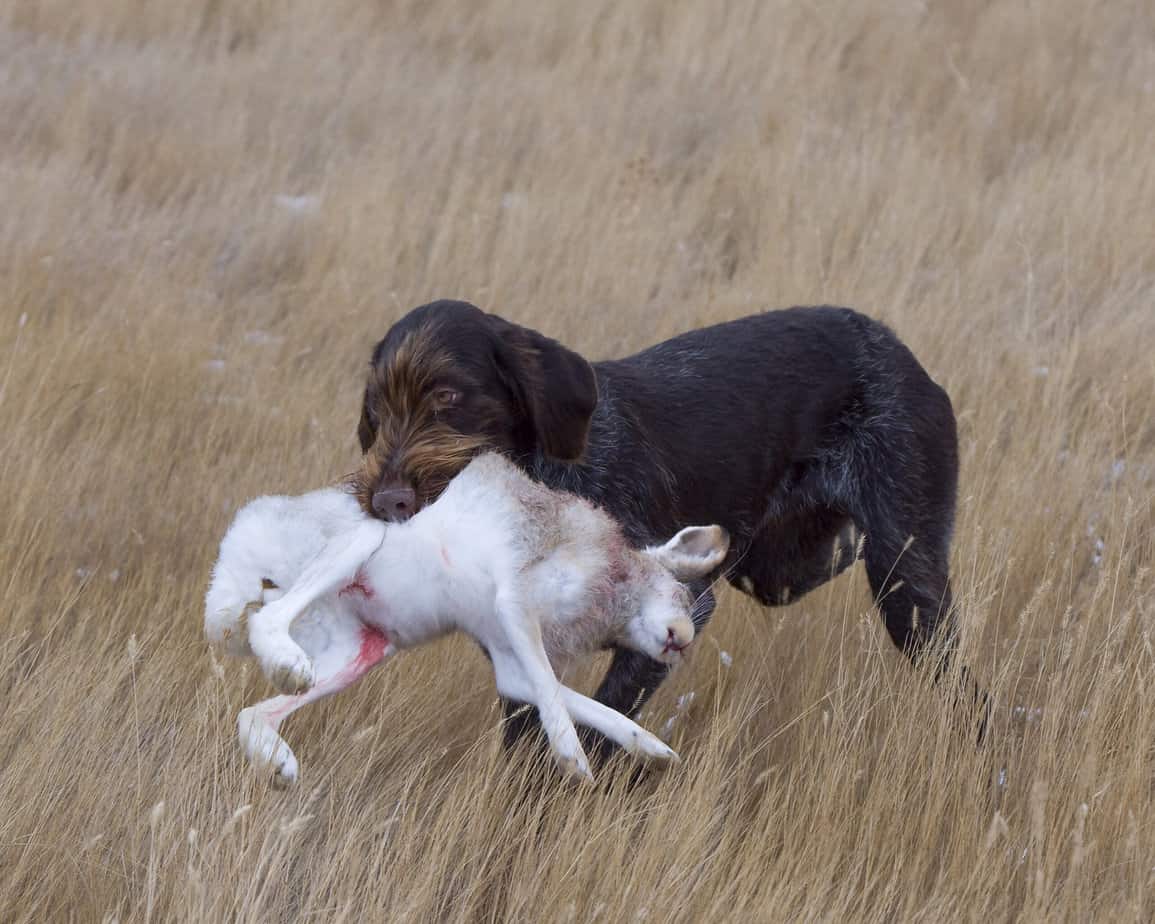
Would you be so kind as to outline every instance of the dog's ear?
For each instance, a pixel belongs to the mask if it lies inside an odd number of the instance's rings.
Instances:
[[[369,408],[370,396],[368,387],[366,387],[363,397],[360,419],[357,432],[362,454],[366,453],[372,446],[376,438],[376,429]]]
[[[500,374],[521,405],[537,446],[548,456],[565,461],[579,460],[584,454],[591,420],[598,398],[596,379],[591,365],[578,354],[537,332],[511,323],[490,314],[489,319],[497,338],[497,361]]]

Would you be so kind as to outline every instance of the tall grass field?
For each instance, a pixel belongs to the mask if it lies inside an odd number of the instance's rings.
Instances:
[[[0,914],[3,922],[665,922],[1151,921],[1155,907],[1155,12],[1146,0],[608,2],[352,0],[8,0],[0,8]],[[202,639],[203,596],[220,537],[238,506],[257,494],[319,488],[356,468],[360,392],[372,344],[410,307],[440,297],[464,298],[597,358],[619,357],[691,327],[794,304],[847,304],[889,323],[953,399],[963,463],[952,562],[965,659],[994,696],[989,736],[981,749],[952,713],[949,697],[891,647],[859,565],[787,608],[763,609],[725,589],[712,624],[639,719],[680,751],[681,764],[634,781],[630,761],[615,758],[589,787],[564,781],[537,747],[505,752],[491,669],[477,647],[459,637],[413,652],[286,723],[303,779],[287,792],[244,763],[235,739],[235,712],[271,692],[256,666],[213,656]],[[606,666],[601,657],[575,683],[588,692]]]

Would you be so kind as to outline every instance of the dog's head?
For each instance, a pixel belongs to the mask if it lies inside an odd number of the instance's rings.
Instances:
[[[451,479],[479,452],[492,450],[515,456],[540,451],[557,460],[574,461],[583,455],[598,392],[593,370],[583,358],[549,338],[458,301],[438,301],[416,308],[395,324],[373,350],[358,431],[364,461],[353,482],[363,510],[385,520],[404,520],[438,496]]]

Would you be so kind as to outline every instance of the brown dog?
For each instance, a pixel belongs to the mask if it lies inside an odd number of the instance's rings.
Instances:
[[[592,363],[543,335],[460,302],[438,301],[415,309],[395,324],[373,352],[358,431],[365,460],[355,482],[364,509],[387,520],[403,520],[435,498],[475,453],[499,450],[545,484],[589,498],[617,518],[630,542],[643,546],[694,522],[720,523],[733,537],[724,576],[766,606],[791,602],[849,566],[861,551],[873,592],[893,643],[913,660],[925,654],[936,637],[940,672],[956,642],[947,569],[958,478],[956,423],[949,398],[887,327],[848,308],[818,307],[769,312],[686,333],[626,359]],[[621,712],[633,712],[660,683],[667,668],[634,652],[618,650],[596,698]],[[700,629],[715,607],[709,584],[702,584],[694,619]],[[967,679],[973,696],[986,701]]]

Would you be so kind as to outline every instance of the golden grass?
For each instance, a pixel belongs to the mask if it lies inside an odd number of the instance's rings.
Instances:
[[[0,690],[0,920],[651,920],[1149,920],[1155,912],[1155,508],[1155,177],[1151,157],[1155,23],[1145,2],[850,3],[438,3],[17,0],[0,10]],[[531,753],[502,754],[492,679],[482,656],[459,640],[414,654],[286,726],[304,767],[301,788],[281,794],[243,764],[232,736],[235,710],[267,692],[256,671],[210,659],[200,636],[202,594],[218,539],[236,506],[253,494],[315,487],[354,467],[358,391],[370,345],[405,308],[442,295],[463,297],[556,336],[593,357],[620,355],[690,326],[792,303],[848,303],[889,321],[956,400],[964,466],[953,564],[970,659],[998,701],[988,746],[978,751],[950,724],[942,698],[889,648],[858,568],[790,608],[765,612],[728,593],[710,629],[643,718],[655,730],[671,716],[682,765],[632,790],[616,765],[590,790],[564,784]]]

